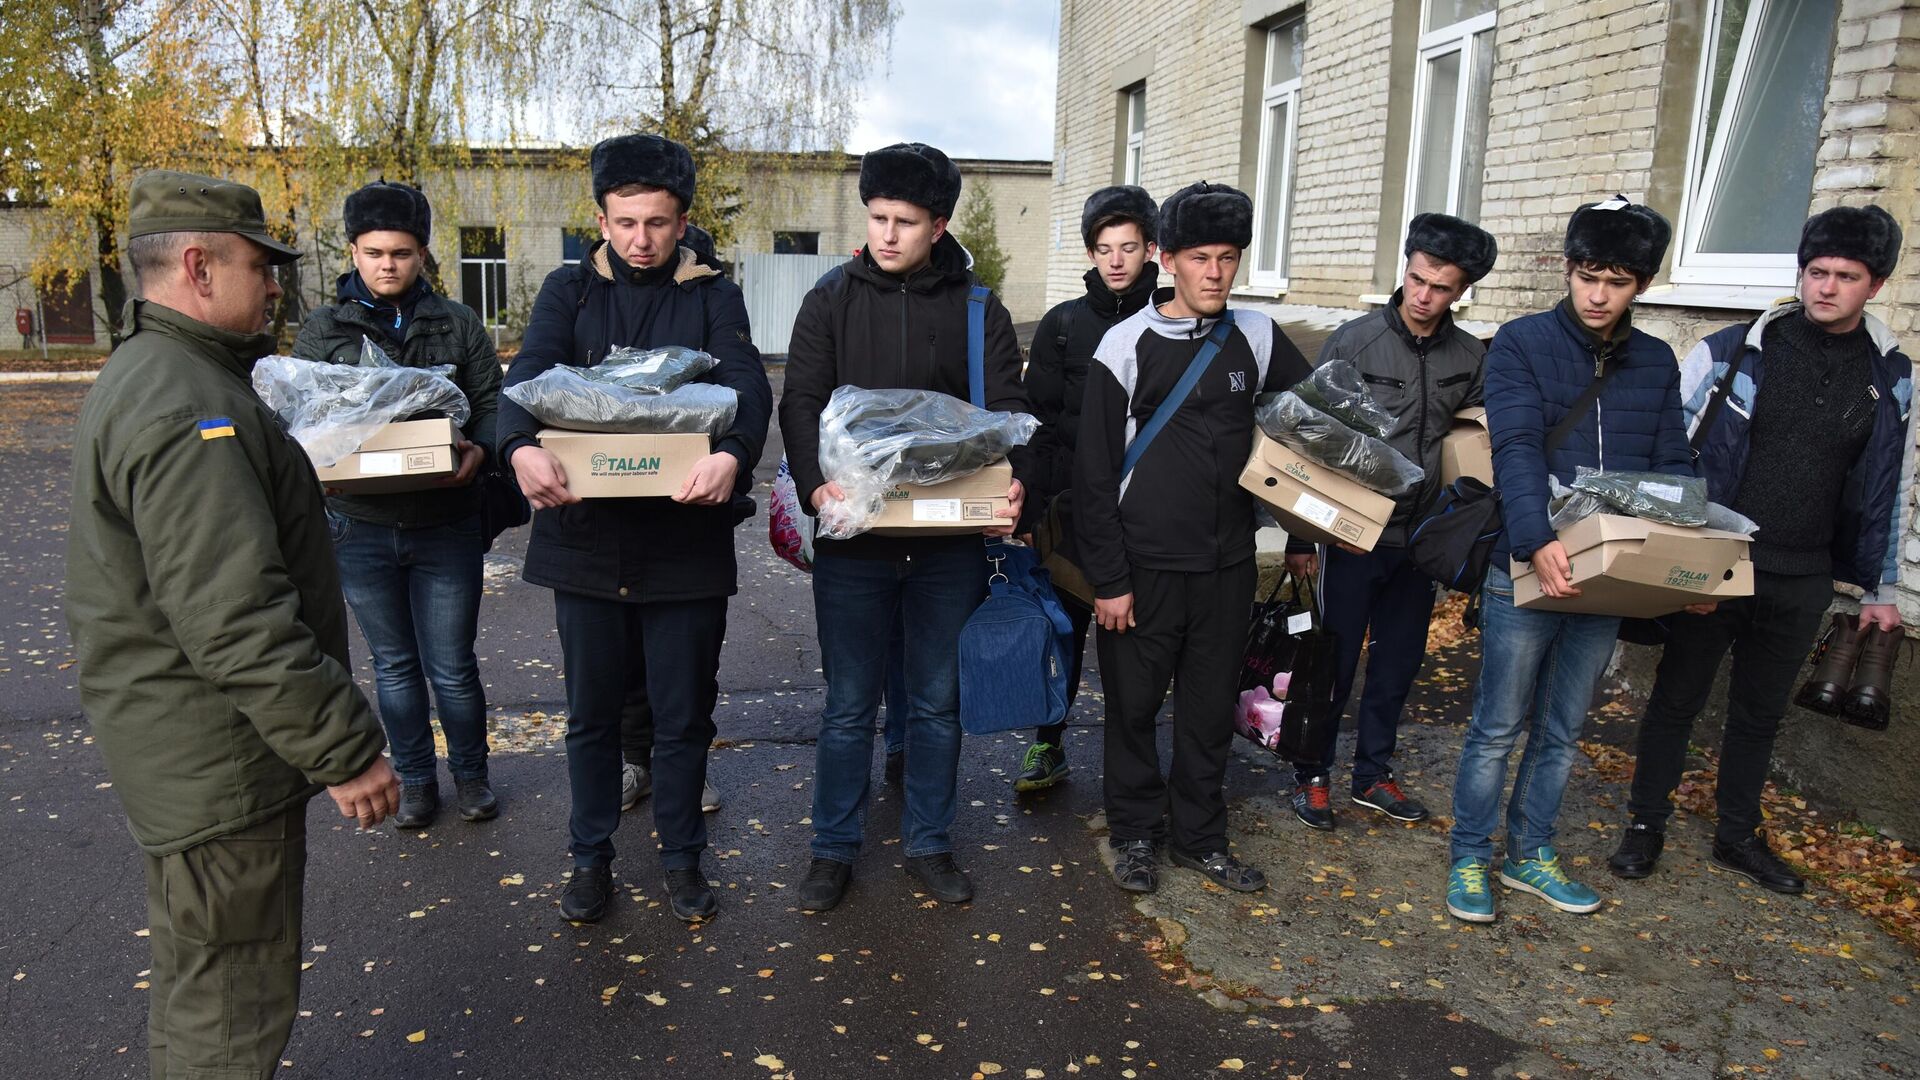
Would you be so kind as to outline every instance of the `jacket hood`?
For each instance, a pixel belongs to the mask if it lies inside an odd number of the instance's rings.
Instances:
[[[720,268],[706,260],[684,243],[679,244],[668,263],[658,268],[632,268],[614,255],[609,242],[601,239],[591,250],[583,264],[591,268],[594,277],[609,283],[617,282],[616,268],[634,284],[663,284],[686,285],[704,278],[721,276]],[[669,264],[673,267],[670,278],[662,273]]]
[[[1801,300],[1793,299],[1779,302],[1762,314],[1752,325],[1745,340],[1747,347],[1757,350],[1761,348],[1765,329],[1772,321],[1800,312],[1804,306]],[[1894,352],[1898,347],[1898,341],[1887,326],[1870,313],[1863,313],[1863,324],[1878,354],[1884,357]]]
[[[1117,293],[1111,289],[1097,266],[1090,267],[1083,276],[1088,303],[1096,311],[1109,316],[1125,317],[1145,305],[1157,286],[1158,265],[1149,259],[1143,266],[1139,275],[1125,292]]]

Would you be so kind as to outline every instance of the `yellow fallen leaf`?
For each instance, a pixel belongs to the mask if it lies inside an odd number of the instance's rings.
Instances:
[[[785,1063],[779,1058],[771,1054],[762,1054],[754,1059],[754,1064],[759,1065],[773,1071],[779,1071],[785,1068]]]
[[[1031,942],[1028,947],[1030,952],[1045,952],[1047,947],[1044,943],[1036,942]]]
[[[1244,1069],[1246,1063],[1241,1059],[1236,1057],[1223,1060],[1217,1067],[1222,1070],[1238,1072]]]
[[[542,946],[538,944],[527,945],[526,950],[529,952],[534,953],[541,952]]]
[[[663,1006],[667,1003],[667,999],[656,991],[645,995],[645,1000],[656,1006]]]
[[[427,1033],[425,1029],[421,1029],[406,1036],[406,1041],[413,1044],[417,1044],[423,1042],[426,1038]]]
[[[520,886],[525,884],[524,874],[516,873],[511,875],[500,878],[498,883],[502,886]]]
[[[816,958],[819,962],[826,963],[830,963],[834,962],[834,955],[831,953],[821,953]]]
[[[919,1034],[914,1037],[917,1044],[924,1045],[930,1044],[934,1038],[929,1034]]]
[[[768,968],[764,968],[757,971],[757,977],[763,978],[763,979],[772,977],[774,973],[774,969]]]
[[[1774,1048],[1769,1047],[1762,1050],[1762,1054],[1769,1062],[1776,1061],[1781,1057],[1781,1052]]]
[[[1637,1043],[1646,1043],[1651,1042],[1651,1036],[1641,1033],[1634,1033],[1629,1036],[1630,1041]]]
[[[977,1071],[983,1075],[996,1075],[1004,1071],[1002,1065],[992,1062],[981,1062],[976,1067]]]
[[[1469,1075],[1469,1071],[1466,1067],[1460,1066],[1452,1066],[1449,1071],[1454,1075],[1464,1077]]]

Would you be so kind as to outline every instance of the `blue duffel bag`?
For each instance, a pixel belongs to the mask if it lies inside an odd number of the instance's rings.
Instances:
[[[972,736],[1060,723],[1065,718],[1072,689],[1068,684],[1073,636],[1071,623],[1033,549],[1016,542],[993,538],[984,546],[990,567],[989,594],[964,625],[959,638],[960,717],[963,730]]]

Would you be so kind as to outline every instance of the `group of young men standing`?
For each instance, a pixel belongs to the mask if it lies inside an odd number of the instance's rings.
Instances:
[[[687,223],[697,178],[685,146],[635,134],[596,145],[590,169],[602,241],[542,284],[508,387],[559,364],[594,365],[618,347],[696,347],[719,361],[708,378],[738,393],[737,417],[671,499],[580,500],[537,437],[538,422],[502,395],[500,365],[477,315],[435,294],[424,276],[432,213],[417,189],[378,182],[349,196],[344,214],[353,264],[294,346],[309,360],[354,360],[365,337],[404,366],[448,365],[472,404],[455,477],[424,493],[323,499],[308,462],[247,385],[252,361],[275,350],[264,314],[279,292],[272,267],[299,255],[271,237],[251,188],[185,173],[151,172],[133,182],[128,251],[139,284],[128,335],[89,396],[77,430],[67,600],[84,704],[147,863],[153,955],[150,1037],[156,1072],[272,1073],[297,999],[306,801],[324,785],[348,819],[425,826],[440,805],[429,711],[440,715],[460,817],[494,817],[475,644],[483,552],[510,519],[494,496],[518,489],[535,510],[524,576],[553,590],[567,685],[571,876],[559,903],[565,919],[592,923],[609,912],[618,815],[648,783],[672,912],[694,922],[719,911],[704,873],[706,772],[728,599],[738,589],[734,541],[776,406],[739,291]],[[1492,845],[1509,757],[1524,730],[1499,880],[1568,911],[1593,911],[1599,897],[1567,875],[1551,842],[1576,740],[1620,620],[1516,608],[1506,558],[1530,562],[1549,596],[1572,596],[1567,555],[1548,523],[1548,484],[1582,467],[1705,475],[1713,497],[1755,520],[1756,595],[1677,616],[1642,727],[1629,830],[1609,866],[1625,879],[1653,871],[1691,728],[1724,652],[1735,653],[1713,862],[1782,892],[1803,887],[1759,836],[1758,797],[1790,682],[1839,579],[1868,590],[1860,624],[1899,625],[1893,592],[1913,461],[1911,364],[1864,306],[1893,270],[1901,230],[1877,207],[1832,209],[1806,223],[1799,299],[1705,340],[1685,361],[1631,323],[1631,305],[1661,264],[1670,229],[1656,211],[1616,198],[1580,207],[1566,227],[1566,299],[1502,327],[1489,348],[1451,322],[1450,306],[1495,265],[1494,237],[1461,219],[1423,213],[1409,224],[1403,285],[1383,308],[1337,329],[1320,355],[1353,363],[1394,422],[1385,439],[1428,471],[1371,551],[1289,545],[1289,569],[1319,578],[1320,617],[1339,639],[1333,710],[1344,711],[1367,642],[1351,783],[1354,803],[1407,822],[1429,813],[1393,779],[1394,733],[1423,654],[1435,587],[1409,561],[1408,534],[1436,499],[1439,443],[1457,409],[1484,402],[1506,522],[1481,602],[1484,663],[1455,783],[1447,908],[1466,921],[1493,919]],[[1152,892],[1164,857],[1232,890],[1259,890],[1266,877],[1231,851],[1223,783],[1255,579],[1256,502],[1237,480],[1254,435],[1254,397],[1293,386],[1312,368],[1267,315],[1227,304],[1252,228],[1252,201],[1231,187],[1197,182],[1157,205],[1140,187],[1104,187],[1085,201],[1086,293],[1048,312],[1025,365],[1005,307],[977,294],[969,253],[946,231],[963,181],[939,149],[911,142],[868,153],[859,173],[868,243],[802,302],[778,411],[798,495],[809,515],[843,494],[820,467],[818,417],[835,387],[909,388],[969,397],[968,304],[985,303],[980,405],[1039,416],[1040,434],[1012,457],[1011,509],[986,535],[1059,535],[1092,589],[1091,606],[1072,602],[1077,658],[1094,623],[1105,692],[1105,801],[1116,884]],[[981,537],[868,536],[817,542],[812,584],[826,689],[813,782],[811,866],[796,892],[802,910],[827,911],[844,899],[862,850],[878,706],[897,682],[904,867],[928,896],[958,904],[974,893],[952,850],[960,740],[957,638],[987,585]],[[1309,827],[1332,829],[1333,745],[1296,767],[1294,810]],[[1062,726],[1037,730],[1015,787],[1038,791],[1068,774]],[[378,723],[347,667],[343,587],[375,656]],[[1172,761],[1160,764],[1155,721],[1172,685]],[[1688,433],[1716,394],[1728,414],[1693,447]]]

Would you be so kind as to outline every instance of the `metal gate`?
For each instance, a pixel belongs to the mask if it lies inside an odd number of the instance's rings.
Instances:
[[[845,257],[836,255],[748,254],[739,258],[736,273],[743,292],[755,343],[765,356],[784,356],[788,350],[792,328],[802,300],[822,274],[845,261]]]

